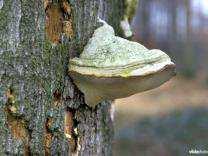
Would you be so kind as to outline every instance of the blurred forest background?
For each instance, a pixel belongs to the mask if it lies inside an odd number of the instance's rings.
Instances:
[[[155,156],[167,156],[188,155],[190,150],[208,150],[208,73],[208,0],[139,0],[137,11],[131,25],[134,32],[133,40],[140,42],[149,48],[158,48],[168,53],[177,65],[177,76],[167,83],[159,88],[123,99],[116,100],[115,105],[116,109],[115,120],[115,129],[114,156],[136,155]]]

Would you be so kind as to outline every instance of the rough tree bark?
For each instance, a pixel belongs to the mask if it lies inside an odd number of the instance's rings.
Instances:
[[[111,155],[112,142],[113,136],[113,128],[111,116],[111,103],[106,101],[98,105],[94,110],[88,107],[84,102],[84,96],[76,87],[67,72],[68,60],[74,56],[78,56],[98,25],[97,16],[105,20],[115,28],[117,34],[120,34],[119,24],[123,13],[123,1],[117,0],[68,0],[43,0],[0,0],[0,143],[0,155],[71,155],[75,154],[82,155]]]

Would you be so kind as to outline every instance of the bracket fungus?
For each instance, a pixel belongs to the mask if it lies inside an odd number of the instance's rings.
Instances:
[[[114,99],[127,97],[136,93],[152,89],[157,87],[169,80],[169,79],[175,75],[175,66],[167,54],[157,49],[149,50],[142,45],[136,42],[129,41],[120,37],[116,36],[112,27],[103,21],[102,20],[103,25],[95,30],[94,34],[85,47],[82,53],[79,58],[75,57],[69,61],[69,72],[75,83],[78,87],[85,95],[85,103],[91,107],[95,107],[99,103],[104,100],[114,100]]]

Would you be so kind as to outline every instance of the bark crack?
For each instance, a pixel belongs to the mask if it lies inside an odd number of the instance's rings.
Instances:
[[[77,127],[78,123],[76,119],[75,118],[76,109],[72,109],[68,107],[65,112],[65,123],[64,130],[65,136],[67,139],[69,143],[69,147],[71,148],[71,151],[73,155],[76,155],[77,151],[78,153],[79,147],[78,143],[79,141],[79,135]]]
[[[21,114],[18,109],[18,103],[15,94],[14,90],[10,87],[10,89],[8,89],[6,93],[7,101],[4,111],[6,116],[6,124],[11,134],[14,139],[22,141],[22,142],[24,145],[24,155],[30,155],[30,147],[29,143],[31,139],[31,132],[29,129],[29,122],[25,119],[24,115]]]
[[[50,2],[49,0],[45,0],[44,2],[44,6],[46,14],[46,26],[45,28],[47,37],[52,43],[57,44],[61,42],[61,36],[64,35],[70,40],[72,40],[74,33],[72,23],[72,13],[70,4],[65,0],[61,0],[60,2],[56,3]]]

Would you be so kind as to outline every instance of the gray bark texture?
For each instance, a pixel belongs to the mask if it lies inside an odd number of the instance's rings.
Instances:
[[[113,126],[111,116],[111,103],[107,101],[102,102],[94,109],[88,107],[84,101],[84,96],[73,83],[73,81],[67,71],[68,61],[71,57],[79,56],[94,31],[98,26],[98,16],[113,25],[118,35],[120,30],[119,25],[123,10],[123,2],[119,0],[37,0],[0,0],[0,143],[0,155],[86,155],[112,155]]]

